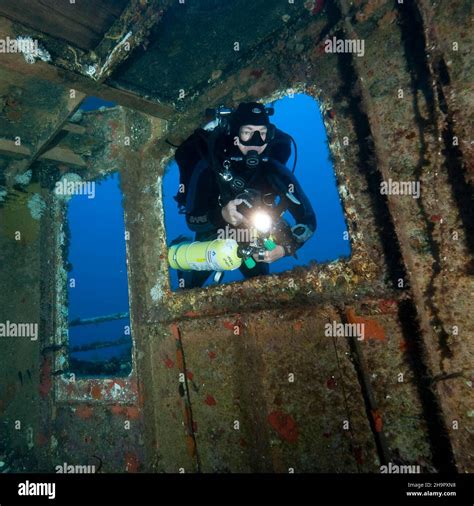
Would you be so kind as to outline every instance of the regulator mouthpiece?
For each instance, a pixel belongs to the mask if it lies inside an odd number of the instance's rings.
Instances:
[[[259,165],[260,161],[259,153],[253,150],[248,152],[245,156],[245,162],[247,167],[250,168],[255,168]]]

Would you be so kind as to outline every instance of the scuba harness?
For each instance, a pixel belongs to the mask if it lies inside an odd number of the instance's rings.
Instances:
[[[241,258],[249,269],[256,265],[253,255],[257,254],[261,261],[264,257],[264,252],[273,250],[276,246],[274,241],[276,233],[288,237],[292,235],[299,242],[298,236],[303,237],[308,231],[307,225],[298,225],[292,228],[282,217],[291,202],[301,206],[300,201],[291,193],[276,172],[272,173],[270,158],[267,154],[251,150],[245,154],[240,152],[230,141],[235,133],[239,138],[239,142],[245,146],[261,146],[268,144],[265,151],[270,153],[278,134],[282,145],[286,135],[294,145],[295,157],[292,173],[294,173],[297,160],[297,148],[293,137],[280,131],[270,122],[260,123],[251,121],[243,124],[265,125],[268,129],[264,140],[259,131],[254,131],[248,140],[242,140],[232,124],[232,118],[238,113],[221,106],[217,109],[206,111],[206,115],[215,118],[207,126],[194,132],[195,149],[200,159],[207,161],[216,179],[219,190],[218,203],[222,207],[231,200],[238,199],[244,201],[239,207],[239,212],[245,216],[247,225],[251,224],[251,218],[259,218],[268,225],[259,230],[257,225],[257,235],[250,240],[233,244],[221,240],[210,242],[204,252],[201,247],[200,260],[207,259],[205,264],[189,261],[187,257],[194,258],[192,251],[196,250],[195,243],[183,244],[180,249],[174,248],[169,260],[172,267],[178,268],[177,258],[185,259],[178,263],[181,269],[204,270],[210,266],[212,271],[231,270],[239,267],[239,263],[236,259]],[[277,192],[264,194],[252,188],[252,184],[265,178]],[[226,253],[220,267],[212,262],[212,258],[218,258],[224,245]],[[269,116],[273,114],[273,108],[264,109],[259,103],[260,108],[254,107],[252,113],[266,112]],[[279,151],[285,151],[286,159],[291,155],[291,147],[285,146]],[[182,209],[184,199],[180,202],[177,194],[175,198]],[[295,253],[285,247],[285,253]],[[176,159],[181,168],[178,159],[178,148]],[[274,204],[279,196],[280,202]],[[280,161],[284,165],[286,160]]]

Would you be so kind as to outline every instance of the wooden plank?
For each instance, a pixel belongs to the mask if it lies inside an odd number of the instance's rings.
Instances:
[[[80,135],[83,135],[86,131],[85,127],[72,123],[66,123],[61,130]]]
[[[55,147],[41,154],[38,159],[53,161],[62,163],[78,167],[86,167],[86,162],[78,155],[72,151],[68,149],[59,147]]]
[[[14,141],[7,139],[0,139],[0,152],[5,154],[22,157],[28,156],[32,155],[30,149],[24,146],[20,145],[20,146],[16,145]]]
[[[3,0],[0,4],[0,14],[10,19],[39,31],[68,42],[77,47],[87,50],[93,50],[101,40],[103,36],[119,16],[126,5],[128,0],[77,0],[74,4],[68,0]]]
[[[40,155],[38,158],[44,160],[54,161],[78,167],[86,167],[86,162],[81,157],[69,149],[60,147],[54,147]],[[31,150],[23,145],[17,146],[15,142],[7,139],[0,139],[0,153],[8,155],[8,156],[25,158],[31,157]]]

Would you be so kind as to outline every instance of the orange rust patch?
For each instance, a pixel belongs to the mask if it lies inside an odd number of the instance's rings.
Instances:
[[[383,427],[383,421],[380,412],[377,410],[372,410],[371,412],[375,425],[375,429],[377,432],[381,432]]]
[[[215,398],[211,395],[207,395],[207,396],[204,402],[209,406],[215,406],[217,404]]]
[[[131,452],[127,452],[125,455],[126,465],[126,472],[131,473],[137,473],[139,468],[139,462],[138,458],[136,454]]]
[[[166,367],[170,369],[174,367],[174,362],[168,357],[163,361]]]
[[[234,329],[235,324],[233,322],[225,321],[224,320],[223,325],[226,329],[231,330],[233,331]]]
[[[396,311],[397,307],[397,303],[395,300],[391,299],[382,299],[381,301],[380,299],[378,306],[382,313],[392,313]]]
[[[191,415],[188,407],[185,407],[184,413],[185,419],[185,426],[188,431],[189,432],[190,432],[192,428],[191,423]]]
[[[119,415],[123,414],[123,408],[121,406],[117,405],[113,405],[111,408],[111,410],[112,414],[117,415]]]
[[[131,406],[126,408],[126,414],[128,419],[131,420],[135,420],[139,418],[140,416],[140,412],[138,408],[134,406]]]
[[[296,332],[302,331],[301,330],[303,326],[302,322],[301,321],[297,321],[299,322],[294,323],[293,327]]]
[[[189,311],[185,313],[185,316],[188,317],[198,317],[200,314],[197,312],[193,311]]]
[[[98,400],[101,398],[101,389],[99,385],[95,384],[92,388],[91,391],[91,395],[93,399]]]
[[[179,340],[180,336],[179,333],[179,329],[176,323],[174,323],[170,326],[172,334],[175,339]]]
[[[194,457],[196,453],[196,447],[195,442],[192,436],[188,435],[186,437],[186,444],[188,452],[191,457]]]
[[[291,443],[295,443],[298,439],[299,435],[299,431],[296,422],[291,415],[284,413],[280,411],[274,411],[268,415],[267,421],[278,434],[284,440]]]
[[[180,370],[184,370],[184,360],[182,351],[179,347],[176,351],[176,358],[178,367]]]
[[[381,341],[385,340],[385,333],[383,328],[379,325],[377,321],[369,319],[356,316],[353,308],[351,308],[346,311],[346,316],[349,323],[359,323],[364,324],[364,335],[365,339],[376,339]]]
[[[83,405],[79,405],[76,409],[76,414],[79,418],[84,419],[90,419],[93,414],[93,409],[91,406]]]

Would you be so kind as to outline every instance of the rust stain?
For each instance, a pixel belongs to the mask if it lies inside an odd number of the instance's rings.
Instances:
[[[181,348],[178,348],[176,351],[176,359],[178,367],[182,372],[184,369],[184,359],[183,354]]]
[[[117,405],[113,405],[111,408],[111,411],[113,415],[119,415],[123,414],[123,410],[121,406]]]
[[[354,447],[353,452],[354,455],[356,459],[356,462],[360,465],[362,465],[364,462],[362,450],[360,447]]]
[[[346,316],[349,323],[359,323],[364,324],[364,335],[365,339],[376,339],[381,341],[385,340],[385,333],[383,328],[374,320],[360,317],[355,315],[355,312],[353,308],[351,308],[346,311]]]
[[[186,445],[188,452],[191,457],[194,457],[196,454],[196,447],[195,442],[193,437],[189,435],[187,435],[186,438]]]
[[[127,418],[130,420],[135,420],[140,418],[140,409],[139,411],[138,407],[132,406],[128,406],[125,411]]]
[[[125,455],[126,467],[126,472],[129,473],[137,473],[139,469],[139,462],[138,458],[136,454],[131,452],[127,452]]]
[[[187,311],[185,314],[186,317],[190,317],[192,318],[200,316],[200,313],[199,313],[195,311]]]
[[[283,440],[291,443],[295,443],[298,439],[299,433],[297,425],[295,421],[291,415],[284,413],[280,411],[274,411],[268,415],[267,421]]]
[[[338,383],[337,382],[336,378],[333,376],[327,380],[326,385],[328,389],[334,389],[336,388]]]
[[[174,362],[168,357],[163,361],[166,367],[170,369],[174,367]]]
[[[381,432],[383,427],[383,421],[380,412],[377,410],[371,410],[371,412],[375,425],[375,429],[377,432]]]
[[[177,324],[176,323],[172,323],[170,327],[171,327],[171,331],[173,336],[176,340],[179,340],[180,336],[179,332],[179,328]]]
[[[294,323],[293,327],[296,332],[300,332],[303,326],[303,323],[300,321],[296,321],[298,322]]]
[[[217,404],[215,398],[211,395],[207,395],[206,399],[203,401],[209,406],[215,406]]]
[[[101,389],[99,385],[95,384],[92,387],[91,391],[91,395],[95,400],[99,400],[101,397]]]
[[[40,374],[40,394],[43,399],[50,393],[52,386],[52,378],[51,374],[52,370],[51,365],[51,359],[48,357],[44,357],[41,365]]]
[[[397,303],[395,300],[391,299],[382,299],[381,301],[380,299],[378,306],[382,313],[392,313],[396,311],[397,309]]]
[[[93,409],[91,406],[83,405],[79,405],[76,409],[76,414],[79,418],[84,419],[88,419],[92,417],[93,413]]]

